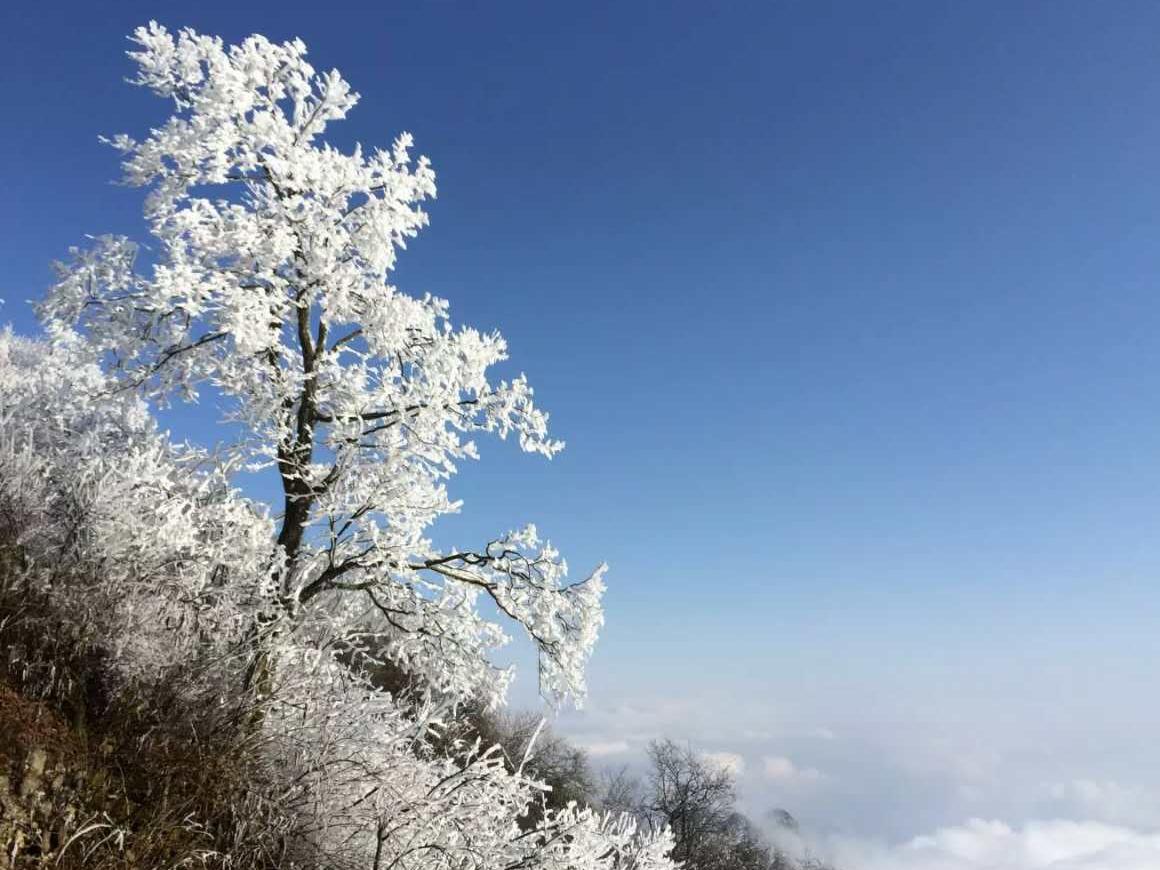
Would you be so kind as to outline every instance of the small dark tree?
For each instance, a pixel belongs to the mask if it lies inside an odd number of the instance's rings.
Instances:
[[[812,858],[797,861],[772,844],[759,827],[736,808],[736,786],[734,776],[730,770],[699,754],[690,747],[665,739],[651,743],[648,750],[649,766],[644,779],[638,778],[626,767],[603,773],[598,804],[607,811],[629,813],[654,831],[668,825],[676,841],[672,856],[688,870],[834,870]],[[777,810],[770,816],[773,824],[797,830],[797,822],[785,810]]]
[[[651,767],[648,780],[649,790],[644,813],[656,829],[669,824],[676,841],[673,858],[692,867],[708,867],[713,865],[712,853],[718,852],[721,834],[726,831],[734,814],[735,784],[731,772],[700,757],[688,746],[683,747],[670,739],[651,742],[648,752]]]

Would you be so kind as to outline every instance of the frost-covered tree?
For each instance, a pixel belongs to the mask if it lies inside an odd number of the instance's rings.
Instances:
[[[481,741],[433,739],[446,731],[447,704],[430,696],[404,701],[376,687],[316,632],[291,632],[268,639],[269,680],[256,721],[238,683],[248,626],[269,601],[263,594],[272,530],[263,512],[229,488],[220,468],[201,451],[167,441],[138,397],[116,390],[80,337],[63,330],[47,344],[0,333],[0,664],[31,690],[52,695],[59,680],[87,677],[66,661],[76,653],[96,653],[100,682],[125,698],[119,707],[136,710],[158,695],[186,706],[150,710],[152,720],[177,726],[163,733],[219,743],[229,735],[254,759],[247,767],[246,799],[213,843],[276,860],[274,866],[468,870],[472,868],[543,868],[547,870],[668,870],[668,834],[640,836],[635,821],[548,797],[534,739],[521,737],[520,757],[505,757],[501,747]],[[239,853],[216,854],[199,840],[199,861],[227,866]],[[187,817],[197,831],[204,818]]]
[[[489,380],[488,370],[507,356],[502,337],[450,325],[446,301],[405,295],[388,281],[398,249],[427,222],[421,204],[435,193],[433,172],[402,135],[389,150],[342,152],[321,140],[328,124],[343,118],[358,99],[337,72],[316,73],[300,41],[276,44],[256,35],[235,46],[186,30],[174,34],[153,23],[134,33],[137,82],[173,102],[174,114],[140,141],[118,135],[127,183],[148,188],[144,212],[154,241],[147,249],[113,236],[73,253],[41,307],[49,344],[0,335],[0,531],[10,530],[15,545],[0,544],[0,590],[38,596],[52,625],[67,627],[112,665],[112,692],[152,683],[194,709],[215,711],[215,730],[229,723],[253,760],[248,798],[262,813],[232,820],[229,828],[296,866],[468,870],[670,870],[668,831],[638,833],[635,819],[545,798],[547,787],[534,773],[535,739],[523,740],[521,760],[449,726],[467,703],[502,703],[509,674],[488,657],[506,639],[503,620],[524,630],[538,649],[541,690],[553,702],[583,698],[585,665],[602,621],[603,567],[573,583],[559,554],[529,526],[472,549],[437,549],[427,536],[434,521],[459,507],[445,489],[459,462],[476,457],[475,435],[514,436],[525,451],[552,457],[559,449],[525,379]],[[154,423],[147,404],[196,399],[201,391],[221,402],[236,440],[215,456],[170,440]],[[230,482],[238,469],[271,469],[281,482],[282,502],[267,509],[248,500]],[[424,690],[407,699],[376,685],[363,661],[401,672]]]
[[[129,239],[107,236],[73,255],[40,311],[46,320],[76,326],[109,358],[118,389],[134,389],[153,399],[194,398],[207,387],[228,402],[228,419],[245,433],[233,455],[250,468],[276,468],[284,496],[269,572],[278,623],[301,619],[310,608],[349,628],[357,625],[386,634],[388,655],[441,691],[501,698],[508,674],[487,664],[489,650],[506,641],[502,627],[476,609],[481,595],[526,632],[539,650],[541,689],[551,699],[582,698],[584,668],[601,624],[602,568],[572,584],[559,553],[529,526],[472,549],[437,550],[426,535],[433,520],[458,508],[444,486],[459,462],[477,456],[474,435],[515,436],[524,450],[550,457],[560,450],[524,376],[493,383],[487,371],[508,354],[501,335],[451,326],[445,300],[407,295],[389,283],[397,252],[428,221],[421,204],[435,194],[434,174],[426,159],[410,157],[411,136],[400,135],[389,150],[343,152],[322,140],[328,125],[345,117],[359,98],[337,71],[316,73],[300,40],[277,45],[258,35],[232,46],[186,29],[175,35],[152,23],[134,32],[137,83],[174,102],[175,114],[140,141],[121,134],[110,141],[124,156],[125,182],[149,188],[144,211],[155,243],[148,265]]]

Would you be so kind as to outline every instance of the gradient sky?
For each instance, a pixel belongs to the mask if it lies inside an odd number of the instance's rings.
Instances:
[[[753,812],[784,804],[817,830],[896,840],[971,818],[1101,820],[1160,830],[1160,702],[1156,690],[1160,573],[1160,294],[1160,6],[1153,3],[451,3],[12,3],[0,8],[0,298],[0,317],[26,332],[36,328],[26,304],[50,282],[48,263],[88,233],[140,233],[140,192],[113,186],[117,157],[96,135],[140,131],[166,116],[163,102],[127,85],[126,34],[149,17],[238,39],[252,32],[305,39],[316,67],[339,67],[364,99],[331,139],[378,145],[409,129],[440,175],[431,226],[402,258],[398,284],[449,298],[457,321],[502,329],[570,448],[551,464],[494,443],[456,485],[467,506],[439,535],[466,543],[534,519],[578,568],[611,562],[607,629],[592,666],[590,709],[561,723],[605,762],[627,761],[661,733],[741,756],[743,797]],[[179,435],[212,438],[212,407],[170,416]],[[531,704],[535,690],[525,678],[515,700]]]

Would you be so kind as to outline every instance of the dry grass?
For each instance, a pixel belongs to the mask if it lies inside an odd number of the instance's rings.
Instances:
[[[118,692],[109,691],[101,651],[59,630],[47,602],[10,589],[0,602],[0,870],[53,866],[67,870],[136,870],[190,866],[285,867],[282,828],[257,786],[263,780],[251,741],[254,731],[239,704],[204,696],[190,703],[186,675],[176,674],[165,684]]]

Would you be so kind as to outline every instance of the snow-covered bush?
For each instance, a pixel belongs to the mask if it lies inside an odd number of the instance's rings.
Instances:
[[[460,507],[446,490],[458,462],[476,457],[475,435],[515,436],[524,450],[550,457],[560,450],[524,376],[493,383],[487,370],[507,356],[502,337],[450,325],[446,301],[407,295],[388,282],[397,251],[427,220],[420,203],[435,194],[434,173],[403,134],[389,150],[339,152],[319,137],[358,100],[338,72],[316,73],[299,40],[279,45],[256,35],[235,46],[186,30],[175,35],[152,23],[134,33],[137,82],[174,102],[175,114],[141,141],[116,136],[128,183],[150,187],[144,213],[155,241],[151,263],[125,238],[104,237],[73,255],[40,308],[48,341],[0,335],[0,589],[9,603],[36,600],[74,646],[98,653],[116,694],[164,686],[177,707],[153,711],[156,718],[212,714],[216,734],[226,722],[251,759],[249,793],[258,796],[223,843],[256,837],[269,861],[297,866],[397,868],[667,868],[668,832],[638,834],[633,821],[572,804],[547,808],[543,786],[488,746],[446,738],[448,721],[466,701],[502,705],[510,673],[489,658],[513,625],[538,649],[541,690],[553,703],[583,699],[585,665],[602,623],[603,566],[574,583],[560,554],[530,526],[471,549],[438,549],[427,536],[433,522]],[[171,441],[156,425],[146,403],[196,398],[201,391],[225,407],[237,439],[215,455]],[[272,468],[282,485],[282,502],[269,508],[252,503],[232,486],[235,471]],[[355,662],[377,657],[410,676],[418,690],[405,696],[378,688]],[[13,665],[37,666],[36,649],[11,647]],[[519,824],[537,801],[534,826]]]
[[[135,32],[137,83],[174,102],[176,114],[140,142],[122,134],[111,141],[124,155],[125,182],[150,188],[144,212],[154,239],[155,263],[138,264],[139,247],[125,238],[101,237],[88,249],[76,249],[40,309],[46,321],[78,328],[107,359],[118,387],[164,401],[213,389],[242,435],[232,446],[237,462],[276,470],[283,490],[274,573],[284,616],[298,620],[307,609],[324,610],[343,626],[370,621],[395,637],[389,654],[443,692],[504,697],[508,673],[488,665],[490,653],[507,640],[503,626],[482,616],[476,601],[486,597],[538,647],[542,689],[554,700],[583,698],[584,668],[600,627],[603,566],[574,584],[559,553],[529,526],[474,548],[439,550],[426,535],[433,521],[460,508],[445,488],[459,461],[477,457],[476,434],[514,435],[524,450],[550,457],[560,450],[524,376],[492,384],[487,370],[508,356],[502,336],[452,326],[445,300],[411,297],[388,282],[398,249],[428,221],[420,205],[435,194],[434,173],[425,158],[410,158],[411,136],[402,134],[388,150],[341,152],[319,139],[329,124],[342,119],[359,99],[337,71],[316,73],[299,40],[279,45],[255,35],[235,46],[186,30],[174,35],[153,23]]]
[[[268,569],[272,526],[262,510],[231,490],[223,469],[200,451],[172,443],[156,427],[142,399],[127,392],[113,392],[91,349],[77,334],[55,328],[48,342],[34,342],[0,332],[0,509],[7,546],[18,561],[0,580],[9,592],[47,600],[82,645],[98,646],[115,675],[126,684],[157,679],[177,667],[220,656],[251,626],[261,592],[252,579]]]

